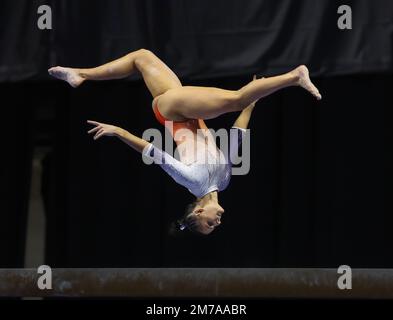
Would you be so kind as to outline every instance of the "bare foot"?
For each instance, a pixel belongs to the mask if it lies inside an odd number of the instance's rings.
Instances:
[[[57,66],[58,67],[53,67],[48,70],[48,73],[52,76],[58,79],[63,80],[67,82],[74,88],[75,88],[82,84],[82,83],[85,79],[78,74],[77,69],[69,68],[68,68]]]
[[[311,81],[309,76],[309,72],[307,67],[303,65],[301,65],[291,72],[297,77],[297,84],[303,88],[308,91],[319,100],[323,99],[317,88]]]

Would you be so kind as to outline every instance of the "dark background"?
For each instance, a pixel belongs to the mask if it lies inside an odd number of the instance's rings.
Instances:
[[[0,3],[1,182],[0,267],[23,267],[23,262],[33,149],[43,145],[51,149],[43,161],[43,194],[46,212],[46,263],[54,267],[334,267],[345,264],[355,267],[393,267],[392,153],[393,51],[393,1],[291,1],[287,0],[133,1],[119,0],[95,1],[57,0],[37,1],[7,0]],[[183,213],[184,208],[193,198],[187,190],[173,182],[158,166],[145,166],[138,155],[119,141],[110,138],[95,142],[87,135],[86,119],[91,119],[119,125],[138,135],[148,128],[160,127],[151,113],[151,96],[138,76],[125,80],[85,84],[76,90],[47,76],[47,68],[54,65],[89,67],[103,63],[140,48],[151,49],[181,77],[182,83],[236,89],[246,84],[254,74],[268,76],[287,71],[300,64],[307,64],[323,96],[321,103],[299,88],[286,89],[259,101],[251,123],[251,172],[246,176],[234,176],[230,185],[219,197],[226,211],[222,226],[209,237],[196,237],[185,233],[181,238],[173,238],[166,233],[168,224]],[[51,5],[53,12],[53,30],[37,29],[37,7],[42,4]],[[337,29],[337,7],[342,4],[351,5],[353,12],[353,30]],[[207,122],[214,128],[229,127],[237,116],[232,114]]]

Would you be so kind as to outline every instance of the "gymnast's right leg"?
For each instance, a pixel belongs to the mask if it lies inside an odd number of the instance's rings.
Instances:
[[[182,85],[175,73],[163,62],[158,57],[148,50],[141,49],[130,53],[116,60],[97,67],[85,69],[59,67],[53,67],[48,70],[49,74],[57,78],[68,82],[73,87],[77,87],[82,84],[85,80],[107,80],[124,78],[138,71],[142,74],[144,80],[153,97],[156,97],[166,92],[167,90],[181,87]]]

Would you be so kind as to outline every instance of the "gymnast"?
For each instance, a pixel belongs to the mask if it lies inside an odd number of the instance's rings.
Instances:
[[[184,216],[175,222],[178,230],[188,230],[205,235],[209,234],[220,224],[224,210],[218,202],[218,192],[222,191],[228,186],[231,175],[231,162],[227,160],[234,151],[233,146],[238,146],[248,125],[256,101],[280,89],[292,86],[299,86],[310,92],[316,99],[321,100],[321,95],[310,79],[307,67],[302,65],[287,73],[272,77],[258,79],[254,78],[250,83],[235,91],[211,87],[183,86],[174,72],[151,51],[144,49],[140,49],[111,62],[94,68],[85,69],[69,68],[57,66],[49,69],[49,74],[68,83],[74,88],[80,86],[85,80],[107,80],[124,78],[139,70],[146,85],[153,97],[152,105],[155,116],[159,122],[170,130],[180,154],[180,161],[146,141],[121,128],[111,125],[89,120],[87,122],[94,126],[88,133],[93,134],[95,140],[105,136],[115,136],[162,167],[175,181],[188,189],[197,198],[192,204],[188,205]],[[223,155],[208,130],[204,120],[214,118],[229,112],[241,112],[233,126],[233,130],[237,130],[239,141],[230,143],[229,155]],[[179,138],[176,132],[186,128],[193,134]],[[199,149],[205,152],[203,157],[198,157]]]

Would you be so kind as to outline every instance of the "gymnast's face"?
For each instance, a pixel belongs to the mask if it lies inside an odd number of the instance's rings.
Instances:
[[[224,209],[217,203],[209,203],[202,207],[197,206],[194,211],[194,212],[198,219],[199,228],[199,232],[200,232],[206,235],[211,233],[217,227],[221,224],[221,219],[223,212],[224,214]]]

